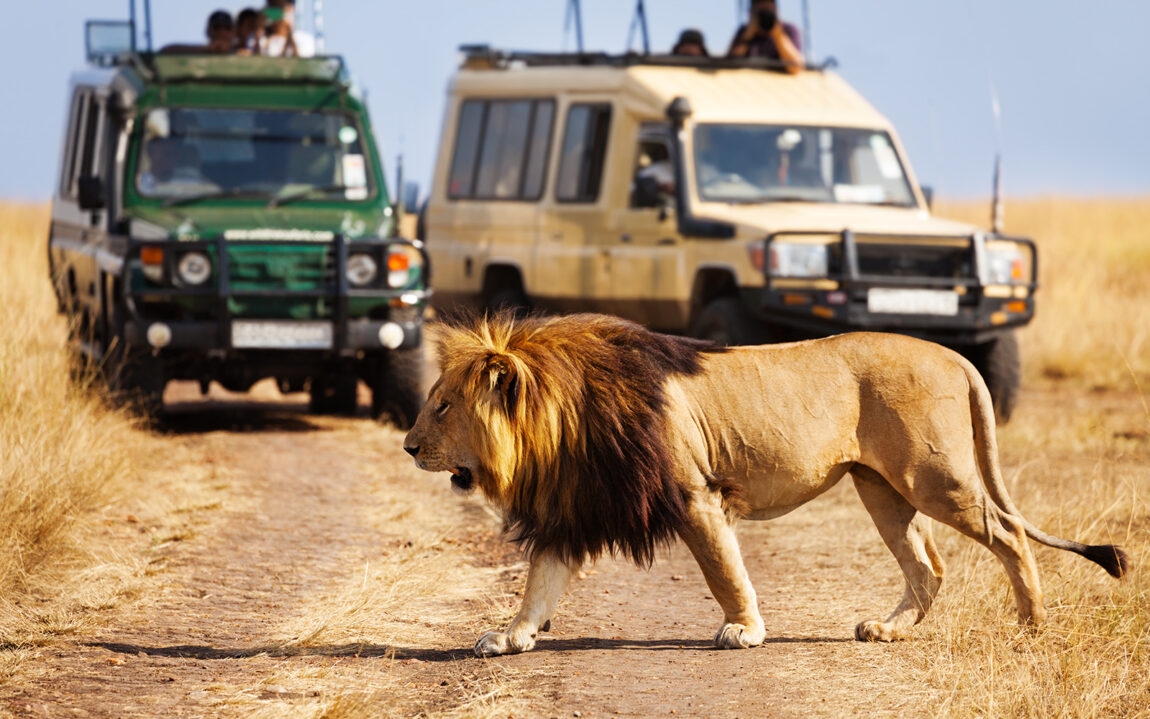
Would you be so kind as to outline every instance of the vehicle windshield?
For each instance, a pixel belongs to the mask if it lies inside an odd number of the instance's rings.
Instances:
[[[229,197],[284,198],[315,200],[345,199],[354,201],[365,200],[374,193],[372,174],[365,152],[366,145],[354,116],[345,113],[235,109],[159,108],[148,111],[143,119],[142,141],[135,177],[136,188],[142,196],[186,203],[202,199]]]
[[[700,197],[708,202],[755,203],[779,201],[913,206],[915,201],[900,160],[887,132],[865,129],[749,124],[699,124],[694,131],[694,152],[696,180]]]

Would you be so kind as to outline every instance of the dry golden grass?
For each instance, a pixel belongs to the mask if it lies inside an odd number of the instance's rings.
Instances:
[[[128,416],[109,410],[68,380],[71,360],[64,346],[65,327],[55,310],[46,268],[47,212],[45,207],[0,207],[0,264],[5,270],[0,289],[0,303],[7,319],[0,326],[0,454],[0,563],[0,598],[27,588],[30,577],[68,552],[77,521],[104,503],[112,485],[131,472],[130,445],[119,438],[132,435],[132,422]]]
[[[1020,334],[1024,366],[1024,386],[1049,380],[1070,380],[1082,386],[1150,391],[1150,282],[1145,281],[1150,272],[1150,198],[1092,199],[1051,197],[1011,201],[1006,204],[1006,232],[1033,237],[1039,249],[1039,288],[1035,321]],[[989,203],[939,203],[935,214],[987,226]]]
[[[6,319],[0,326],[0,488],[0,646],[7,649],[44,643],[51,637],[80,631],[92,623],[95,610],[109,607],[138,591],[137,581],[144,573],[139,556],[119,556],[106,546],[107,533],[150,515],[150,501],[167,494],[162,503],[187,499],[173,475],[158,471],[157,443],[164,440],[147,434],[134,418],[101,402],[85,384],[96,378],[68,381],[74,365],[66,344],[67,325],[57,313],[45,259],[49,217],[47,206],[0,205],[0,303]],[[1,663],[10,670],[22,655],[13,651]],[[28,600],[53,596],[53,603]]]
[[[1150,716],[1150,544],[1150,347],[1147,343],[1150,321],[1150,200],[1094,200],[1049,198],[1012,202],[1007,207],[1007,231],[1032,236],[1039,245],[1041,286],[1036,321],[1021,334],[1024,362],[1024,387],[1044,387],[1049,391],[1027,396],[1011,424],[999,429],[1002,458],[1013,497],[1032,521],[1060,536],[1124,545],[1135,570],[1121,582],[1111,580],[1095,566],[1069,554],[1036,546],[1050,622],[1035,634],[1014,628],[1014,604],[1002,569],[991,554],[946,530],[939,532],[943,554],[950,558],[949,579],[929,620],[909,646],[908,667],[938,694],[929,712],[938,716],[1069,717]],[[986,204],[941,205],[940,214],[985,224]]]

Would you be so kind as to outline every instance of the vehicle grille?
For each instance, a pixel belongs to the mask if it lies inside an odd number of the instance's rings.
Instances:
[[[878,242],[859,242],[856,246],[859,273],[865,276],[951,278],[967,278],[973,276],[973,250],[969,244],[956,245],[952,243],[945,244]]]
[[[330,317],[332,309],[331,302],[320,298],[282,296],[270,297],[244,296],[245,293],[276,292],[312,292],[330,290],[335,284],[336,261],[333,246],[329,244],[246,244],[232,243],[228,246],[228,280],[233,297],[229,301],[229,310],[234,316],[303,319],[316,319]]]
[[[335,261],[331,245],[241,245],[233,244],[228,246],[229,282],[233,291],[285,290],[320,290],[330,285],[334,279]]]

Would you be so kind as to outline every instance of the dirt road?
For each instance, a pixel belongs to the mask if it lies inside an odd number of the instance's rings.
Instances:
[[[885,616],[902,594],[899,572],[847,481],[816,502],[772,523],[743,523],[739,534],[768,628],[767,642],[757,650],[717,652],[709,642],[722,617],[693,561],[681,545],[666,551],[650,572],[607,560],[587,569],[574,584],[551,628],[532,653],[485,661],[470,655],[475,637],[512,615],[525,571],[517,552],[499,540],[496,523],[476,499],[453,496],[446,477],[417,472],[401,449],[402,434],[363,418],[343,419],[309,416],[299,398],[255,404],[227,399],[176,403],[167,431],[201,461],[212,466],[217,504],[198,514],[191,531],[144,546],[147,581],[136,599],[103,611],[97,626],[39,650],[32,674],[0,690],[0,712],[16,716],[167,717],[234,716],[694,716],[707,717],[932,715],[929,697],[906,673],[906,646],[855,643],[852,628],[861,619]]]

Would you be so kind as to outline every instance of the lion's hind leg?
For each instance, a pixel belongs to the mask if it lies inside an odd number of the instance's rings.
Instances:
[[[913,626],[923,619],[933,602],[941,585],[944,568],[943,562],[935,547],[929,520],[921,514],[878,473],[862,465],[856,465],[851,471],[856,490],[875,523],[884,541],[896,558],[903,572],[906,582],[904,595],[900,603],[884,621],[872,620],[862,622],[856,626],[856,638],[865,641],[893,641],[907,636]]]
[[[1007,573],[1014,593],[1020,624],[1036,625],[1044,622],[1046,614],[1036,563],[1027,538],[1024,522],[995,504],[985,491],[977,470],[972,466],[948,464],[931,467],[918,467],[912,480],[900,488],[920,512],[955,529],[986,547],[999,559]]]

